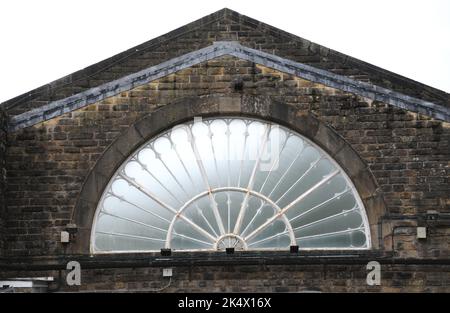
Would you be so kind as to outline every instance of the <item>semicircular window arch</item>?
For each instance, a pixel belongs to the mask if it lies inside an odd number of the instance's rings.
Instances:
[[[183,123],[153,138],[142,146],[125,161],[116,172],[104,191],[96,211],[91,236],[91,252],[96,253],[135,252],[151,252],[166,248],[178,251],[216,251],[231,247],[237,250],[271,250],[288,249],[292,245],[298,245],[300,249],[369,249],[371,245],[368,221],[362,202],[350,179],[334,160],[319,147],[301,135],[281,125],[257,119],[240,117],[215,117]]]

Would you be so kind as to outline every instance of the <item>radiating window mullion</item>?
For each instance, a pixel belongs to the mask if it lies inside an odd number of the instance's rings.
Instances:
[[[176,233],[178,232],[173,232],[173,236],[177,236],[183,238],[184,238],[197,242],[202,243],[208,245],[212,245],[210,244],[214,243],[214,241],[210,242],[206,242],[202,240],[195,238],[182,234]]]
[[[167,233],[167,230],[154,226],[132,219],[124,217],[102,210],[101,213],[119,219],[133,223],[147,227],[153,229],[166,233]]]
[[[313,186],[289,204],[282,209],[283,214],[284,213],[311,193],[322,185],[330,180],[338,174],[341,172],[338,169],[327,175],[320,181]]]
[[[191,147],[193,151],[199,168],[203,179],[206,186],[210,200],[211,204],[221,235],[225,233],[223,222],[218,211],[217,204],[214,198],[211,193],[211,189],[207,176],[206,171],[203,165],[201,156],[199,155],[198,150],[196,146],[195,137],[193,136],[191,126],[187,125],[188,132],[188,136],[190,141]]]
[[[215,241],[215,237],[205,230],[200,226],[184,215],[182,214],[178,215],[178,217],[186,222],[191,225],[195,229],[210,239],[214,241]]]
[[[172,213],[176,215],[177,211],[169,205],[164,202],[151,192],[146,189],[145,187],[140,184],[134,179],[128,176],[123,172],[118,174],[120,175],[119,176],[129,183],[135,187],[140,191],[168,210]]]
[[[127,234],[112,232],[96,231],[96,233],[108,235],[123,237],[131,238],[136,239],[150,240],[153,241],[165,242],[165,240],[163,239],[156,238],[144,236],[140,236],[136,235]]]
[[[365,229],[364,227],[359,227],[355,228],[351,228],[344,230],[326,233],[324,233],[313,235],[306,236],[296,237],[297,240],[301,240],[308,239],[325,237],[343,234],[349,233],[357,231],[361,231]]]
[[[219,236],[214,229],[208,220],[203,213],[203,211],[199,208],[197,204],[196,203],[196,207],[198,211],[198,212],[203,219],[206,223],[207,225],[216,237],[218,237]]]
[[[335,218],[349,213],[354,212],[358,210],[358,208],[356,205],[354,208],[337,213],[309,223],[304,225],[299,226],[293,229],[295,231],[301,230],[319,223]]]
[[[172,178],[180,188],[185,194],[187,198],[189,198],[189,194],[184,188],[181,183],[180,183],[176,177],[172,172],[164,161],[160,153],[159,153],[152,147],[154,151],[155,155],[155,158],[161,162]],[[169,141],[170,143],[170,139],[169,137]]]
[[[273,192],[277,189],[278,185],[282,182],[284,178],[290,170],[293,165],[302,154],[304,150],[305,150],[307,146],[305,144],[300,151],[298,153],[294,159],[290,164],[278,181],[271,191],[268,196],[270,198]]]
[[[262,239],[254,242],[249,243],[248,246],[256,245],[257,244],[268,241],[283,235],[288,234],[288,232],[286,229],[285,231],[278,233],[277,233],[273,235]]]
[[[230,233],[231,229],[231,198],[229,192],[227,192],[227,214],[228,218],[227,223],[227,232]]]
[[[253,225],[254,220],[256,219],[257,215],[259,215],[261,211],[264,206],[264,202],[261,202],[261,203],[259,207],[255,213],[250,221],[245,228],[241,233],[242,237],[243,236],[251,225]]]
[[[321,160],[323,159],[323,155],[320,155],[319,158],[312,163],[311,163],[309,168],[290,186],[276,201],[273,201],[278,204],[278,202],[296,186],[320,161]]]
[[[249,122],[247,121],[245,124],[246,128],[244,134],[244,142],[242,152],[240,159],[240,163],[238,179],[237,186],[241,186],[240,185],[242,170],[245,158],[245,153],[247,150],[247,142],[249,134],[248,129]]]
[[[133,179],[128,177],[125,173],[120,173],[119,175],[128,182],[146,194],[150,197],[155,201],[170,211],[176,216],[178,216],[188,223],[201,233],[202,233],[208,237],[213,238],[215,238],[214,237],[201,227],[195,223],[187,217],[183,215],[178,215],[178,212],[170,206],[166,204],[155,196],[149,191],[144,187],[138,183]]]
[[[345,190],[333,196],[333,197],[322,202],[312,208],[309,209],[290,219],[289,221],[292,222],[297,219],[313,211],[318,208],[323,206],[338,198],[345,194],[345,193],[350,191],[351,190],[347,187]]]
[[[271,128],[271,124],[267,124],[263,135],[263,142],[259,152],[258,155],[257,159],[253,168],[250,176],[249,181],[247,188],[247,193],[246,193],[240,209],[233,233],[235,234],[239,234],[240,229],[244,215],[246,210],[247,204],[249,197],[249,192],[253,187],[255,177],[263,152],[264,154],[265,148],[267,143]]]
[[[170,142],[172,147],[176,154],[178,159],[180,162],[184,170],[187,175],[193,186],[197,186],[196,185],[185,165],[183,159],[179,154],[178,149],[177,151],[177,146],[169,136],[169,138]],[[216,233],[210,224],[207,220],[205,216],[204,218],[208,225],[216,236],[218,235]],[[201,209],[199,208],[197,203],[195,203],[196,208],[201,212]]]
[[[289,132],[288,135],[286,137],[282,147],[279,152],[276,159],[275,158],[275,162],[273,162],[271,167],[267,173],[266,177],[263,183],[259,189],[259,192],[262,193],[262,191],[269,178],[271,173],[273,173],[273,170],[275,166],[279,161],[281,155],[285,148],[287,144],[287,142],[291,135]]]
[[[196,185],[191,175],[187,169],[182,157],[180,155],[177,148],[177,145],[173,143],[172,139],[170,139],[170,141],[173,147],[178,159],[179,159],[185,172],[189,178],[190,181],[193,186],[197,186]]]
[[[208,131],[209,143],[211,147],[213,159],[214,159],[214,163],[215,169],[217,176],[217,184],[219,188],[221,186],[220,179],[220,174],[218,168],[216,156],[213,142],[212,137],[213,139],[213,134],[211,130],[211,124],[209,121],[208,126]]]
[[[151,175],[151,177],[157,181],[163,189],[167,191],[177,202],[181,204],[184,202],[177,198],[179,197],[174,195],[170,189],[165,186],[159,179],[154,176],[154,174],[149,171],[146,165],[141,162],[137,156],[136,157],[131,159],[132,160],[136,161],[143,169],[145,171]]]
[[[246,237],[245,240],[249,240],[250,239],[270,225],[273,221],[281,216],[287,212],[293,206],[319,187],[328,181],[340,172],[337,170],[332,173],[326,176],[320,181],[313,186],[284,208],[280,212],[269,219],[263,224]]]
[[[226,132],[227,140],[227,185],[229,186],[231,185],[230,176],[230,138],[231,132],[229,128],[229,122],[230,121],[226,122],[227,128]]]
[[[163,217],[155,213],[145,209],[134,203],[133,203],[125,198],[117,195],[114,192],[110,191],[108,192],[114,197],[118,199],[121,201],[128,203],[133,206],[143,211],[156,217],[169,223],[170,223],[170,221]]]

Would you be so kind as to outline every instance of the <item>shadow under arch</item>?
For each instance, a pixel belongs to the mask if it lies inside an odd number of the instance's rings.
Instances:
[[[372,250],[382,250],[382,243],[380,229],[383,216],[386,210],[383,198],[377,187],[376,180],[366,164],[348,142],[333,129],[320,120],[311,113],[288,104],[276,101],[267,96],[216,94],[202,97],[188,97],[179,99],[156,110],[137,121],[120,134],[104,152],[86,178],[74,208],[71,223],[76,224],[78,229],[77,238],[69,248],[71,253],[78,254],[90,254],[90,238],[96,209],[105,188],[116,171],[125,160],[138,148],[153,137],[174,126],[197,117],[234,115],[252,117],[272,121],[285,126],[308,138],[319,146],[341,166],[353,183],[364,205],[369,223],[372,246]]]

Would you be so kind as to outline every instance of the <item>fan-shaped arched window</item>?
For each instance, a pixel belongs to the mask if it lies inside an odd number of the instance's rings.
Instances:
[[[270,122],[240,117],[221,117],[196,120],[176,126],[154,138],[138,149],[117,171],[106,188],[98,205],[92,230],[91,249],[93,253],[158,251],[163,247],[175,250],[223,250],[228,247],[233,247],[237,250],[263,250],[289,249],[289,245],[298,245],[300,249],[370,249],[370,237],[367,219],[363,205],[351,181],[335,161],[316,145],[292,130]]]

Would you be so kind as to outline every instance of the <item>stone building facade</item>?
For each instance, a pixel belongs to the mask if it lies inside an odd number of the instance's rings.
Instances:
[[[99,63],[86,68],[2,104],[0,113],[0,280],[24,277],[56,277],[48,287],[50,291],[154,291],[166,286],[167,278],[162,277],[162,268],[173,268],[173,277],[164,292],[194,291],[293,292],[310,291],[335,292],[348,291],[425,292],[450,291],[450,95],[308,41],[227,9],[217,12]],[[175,252],[163,258],[159,252],[93,255],[89,247],[95,210],[102,194],[114,172],[138,147],[159,133],[197,116],[247,116],[275,122],[294,130],[319,146],[339,164],[351,179],[364,204],[370,226],[372,247],[368,250],[317,250],[294,253],[287,251],[245,251],[228,254],[221,252]],[[81,264],[81,286],[68,286],[65,281],[66,264],[73,259]],[[370,286],[366,283],[367,263],[375,260],[381,264],[381,284]],[[70,232],[70,243],[61,243],[61,232]],[[418,227],[425,227],[427,238],[418,238]]]
[[[0,255],[3,256],[4,243],[3,238],[4,231],[5,227],[6,209],[5,193],[6,189],[6,170],[5,165],[6,151],[6,147],[7,121],[7,117],[5,112],[0,109],[0,230]]]

